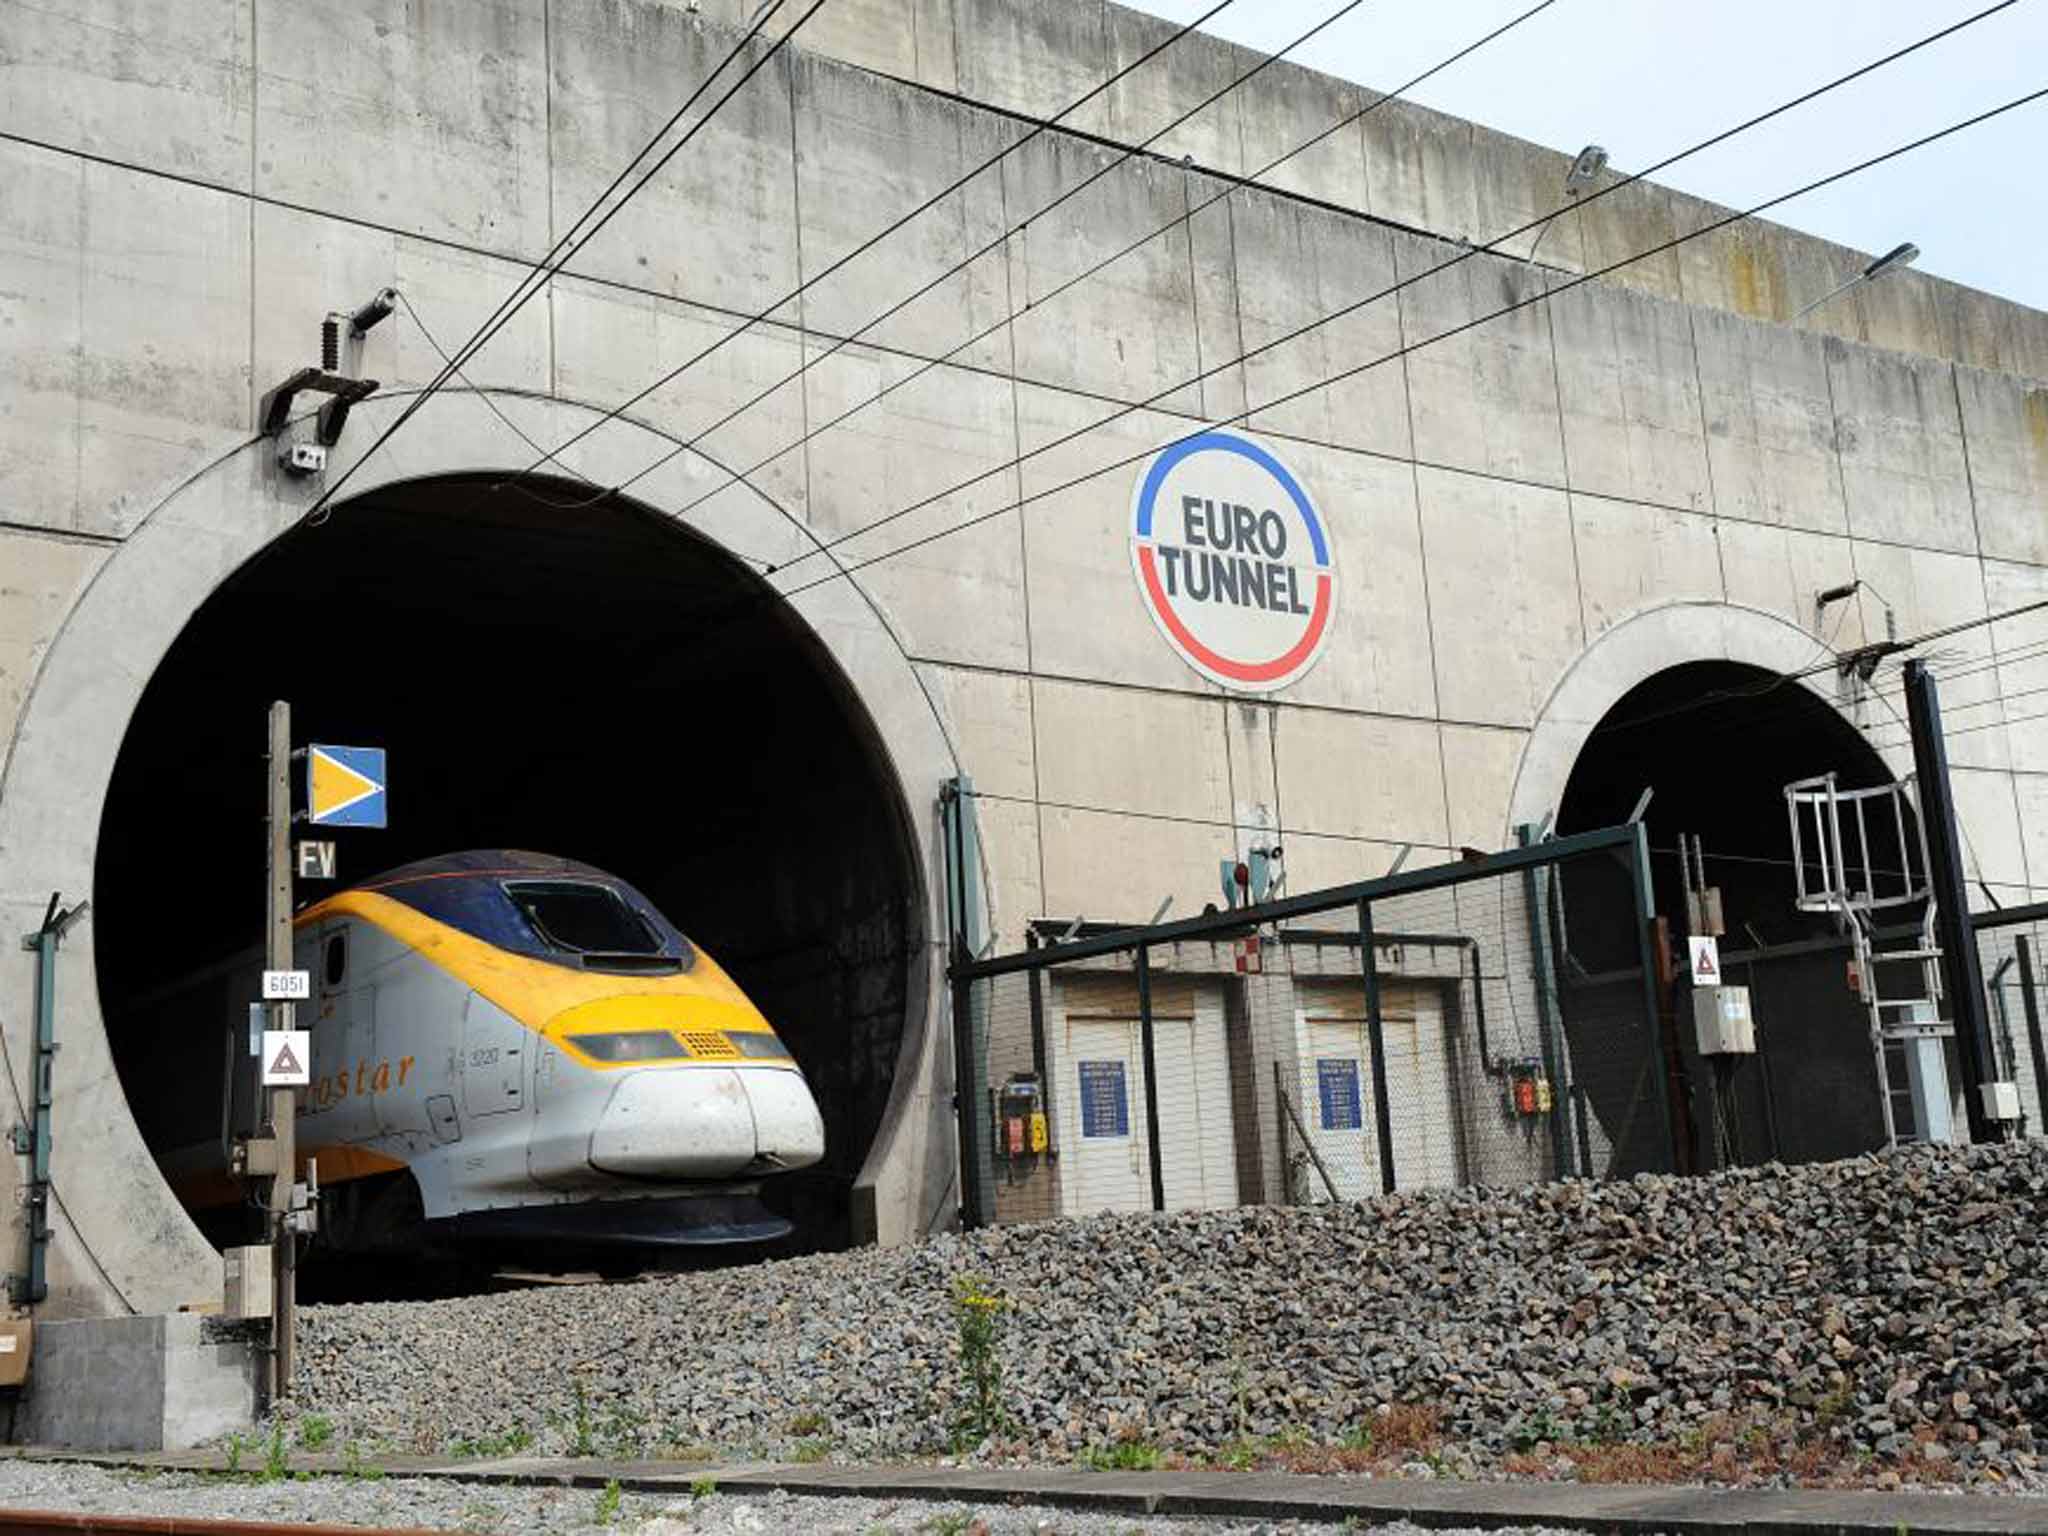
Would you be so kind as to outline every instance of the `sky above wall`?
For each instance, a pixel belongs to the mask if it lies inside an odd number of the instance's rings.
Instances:
[[[1985,0],[1556,0],[1548,9],[1409,94],[1420,103],[1571,154],[1590,141],[1606,146],[1620,172],[1643,167],[1992,4]],[[2048,99],[1777,208],[1765,217],[1875,254],[1908,239],[1921,247],[1920,269],[2048,310]],[[2048,0],[2021,0],[2011,8],[1771,123],[1658,173],[1656,181],[1731,207],[1746,207],[2048,84]],[[1288,58],[1377,89],[1390,91],[1526,9],[1531,0],[1368,0]],[[1265,52],[1277,52],[1337,9],[1341,0],[1237,0],[1205,29]],[[1208,10],[1215,0],[1125,0],[1181,24]]]

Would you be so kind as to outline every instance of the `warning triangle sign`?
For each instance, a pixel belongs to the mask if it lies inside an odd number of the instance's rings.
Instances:
[[[1695,986],[1719,986],[1722,981],[1716,940],[1709,936],[1695,936],[1688,939],[1691,964],[1691,980]]]
[[[294,1030],[290,1031],[265,1031],[262,1043],[263,1081],[264,1087],[310,1085],[310,1031]]]

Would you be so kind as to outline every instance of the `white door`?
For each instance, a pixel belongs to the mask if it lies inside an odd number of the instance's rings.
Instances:
[[[1299,1032],[1304,1047],[1298,1111],[1307,1125],[1309,1138],[1341,1200],[1362,1199],[1381,1192],[1368,1043],[1365,1023],[1356,1019],[1303,1016]],[[1328,1201],[1331,1192],[1313,1166],[1307,1172],[1307,1197],[1313,1201]]]
[[[1142,1086],[1142,1057],[1137,1024],[1129,1019],[1067,1018],[1064,1029],[1063,1116],[1066,1130],[1062,1174],[1062,1207],[1069,1215],[1108,1210],[1148,1210],[1151,1204]]]
[[[1398,1186],[1403,1189],[1452,1186],[1461,1181],[1457,1157],[1455,1107],[1439,997],[1418,990],[1403,997],[1404,1012],[1385,1011],[1383,1033]]]
[[[1160,1117],[1163,1192],[1168,1209],[1227,1208],[1239,1204],[1233,1110],[1230,1098],[1226,1043],[1220,1009],[1211,1018],[1205,1008],[1194,1018],[1154,1018],[1155,1066]]]

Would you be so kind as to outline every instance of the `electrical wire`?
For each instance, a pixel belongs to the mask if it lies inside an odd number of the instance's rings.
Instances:
[[[2008,667],[2014,667],[2048,656],[2048,639],[2023,645],[2010,652],[1993,652],[1971,659],[1971,665],[1948,668],[1931,667],[1939,681],[1947,683]],[[1895,697],[1903,697],[1903,682],[1896,686],[1872,687],[1871,692],[1883,692]]]
[[[1403,345],[1386,354],[1221,419],[1216,426],[1239,422],[1259,411],[1267,411],[1539,303],[1616,271],[1841,181],[2047,97],[2046,86],[1905,143],[1668,240],[1481,315],[1428,338]],[[845,572],[856,572],[1074,488],[1112,472],[1149,460],[1165,449],[1200,436],[1207,427],[1124,457],[868,558],[847,564]],[[1000,473],[1012,472],[1024,462],[1107,424],[1095,423],[1015,457],[994,469],[825,543],[828,549]],[[783,591],[785,601],[839,577],[835,573]],[[1922,641],[1946,637],[1992,620],[1972,621],[1930,633]],[[2047,600],[2016,611],[2048,606]],[[1474,253],[1470,250],[1447,266]]]
[[[336,494],[453,376],[458,363],[466,364],[559,273],[573,254],[597,235],[716,115],[811,19],[827,0],[815,0],[629,189],[587,232],[579,237],[576,233],[596,212],[754,40],[788,0],[773,0],[757,14],[743,35],[652,137],[536,265],[529,265],[509,294],[459,349],[449,365],[384,428],[360,457],[324,489],[304,517],[316,527]]]
[[[755,463],[747,472],[754,473],[859,414],[1016,322],[1026,311],[1046,305],[1173,230],[1191,227],[1194,216],[1248,187],[1259,186],[1260,179],[1501,36],[1549,8],[1557,0],[1541,1],[1382,97],[1350,113],[1306,141],[1208,197],[1038,297],[1026,300],[1025,310],[1011,312],[863,400]],[[1120,155],[920,289],[778,383],[762,391],[698,434],[699,442],[828,357],[1018,235],[1072,197],[1130,161],[1168,133],[1287,56],[1354,9],[1361,0],[1352,1],[1136,145],[1126,147]],[[615,488],[621,493],[668,462],[680,448],[637,472]],[[670,514],[680,518],[727,487],[719,483]],[[1032,380],[1018,380],[1121,405],[1130,402],[1092,392],[1073,391]]]
[[[826,541],[826,548],[836,547],[997,476],[1012,474],[1025,462],[1073,442],[1138,411],[1150,409],[1171,396],[1182,393],[1216,375],[1279,348],[1423,280],[1483,254],[1557,216],[1553,213],[1531,220],[1481,245],[1471,246],[1451,258],[1217,364],[1152,395],[998,465]],[[1295,400],[1429,344],[1526,307],[1555,293],[1561,293],[1769,208],[1881,163],[1886,156],[1835,174],[1661,244],[1490,313],[1423,342],[1407,345],[1373,362],[1351,369],[1232,415],[1058,487],[1025,500],[1034,500],[1151,456],[1165,448],[1188,441],[1217,426],[1243,421],[1255,414]],[[1814,88],[1576,200],[1577,206],[1586,207],[1682,160],[1702,152],[2009,8],[2019,0],[1997,0],[1997,3]],[[969,527],[1025,504],[1021,502],[1006,505],[959,527]],[[1903,154],[1934,140],[1929,139],[1897,148],[1892,154]],[[946,535],[942,532],[904,546],[907,550]],[[1977,118],[1943,130],[1944,135],[1975,124]],[[791,445],[792,450],[810,440],[808,432]],[[1997,110],[2004,111],[2025,103],[2030,97]],[[851,568],[857,570],[872,562],[855,562]]]
[[[555,452],[564,452],[724,348],[739,337],[844,268],[1063,121],[1067,117],[1180,42],[1238,0],[1218,0],[1210,8],[1047,119],[1033,119],[1029,131],[851,249],[780,298],[573,434]],[[522,476],[538,469],[538,462],[519,472]],[[1363,0],[1349,0],[1346,10]]]
[[[2048,712],[2039,712],[2005,719],[1975,723],[1950,729],[1944,726],[1942,734],[1945,739],[1995,729],[2017,726],[2048,719]],[[1882,749],[1902,748],[1911,745],[1910,735],[1905,739],[1872,743]]]
[[[510,432],[537,452],[546,454],[546,450],[504,411],[489,392],[478,389],[453,361],[434,335],[410,298],[401,287],[393,291],[428,344],[453,370],[453,376],[472,394],[481,400]],[[524,485],[511,485],[511,489],[540,504],[562,511],[570,506]],[[776,568],[773,562],[729,548],[725,552],[742,561],[758,567],[764,572],[771,572]],[[567,475],[593,487],[597,484],[565,462],[557,465]],[[744,476],[735,476],[735,483],[749,483]],[[809,531],[799,522],[799,530]],[[731,473],[721,466],[721,472]]]

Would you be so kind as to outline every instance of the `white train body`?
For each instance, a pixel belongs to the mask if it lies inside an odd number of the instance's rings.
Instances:
[[[321,902],[297,918],[294,961],[311,975],[312,996],[298,1011],[312,1038],[311,1084],[300,1091],[298,1144],[324,1189],[330,1244],[369,1252],[403,1238],[406,1225],[423,1222],[426,1241],[596,1248],[660,1246],[777,1237],[789,1229],[752,1200],[762,1178],[817,1162],[824,1152],[822,1119],[802,1072],[745,994],[628,885],[587,867],[529,854],[490,852],[427,860]],[[166,1171],[199,1193],[222,1193],[220,1149],[200,1147],[166,1158]],[[235,1124],[254,1124],[254,1072],[236,1073]]]

